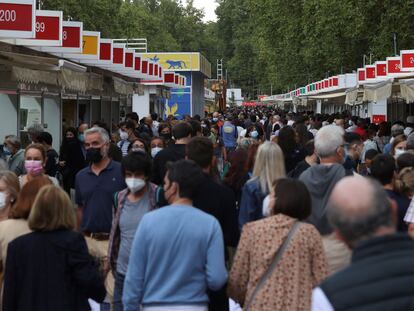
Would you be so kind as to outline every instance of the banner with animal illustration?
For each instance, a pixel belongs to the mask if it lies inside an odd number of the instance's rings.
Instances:
[[[142,54],[142,57],[147,58],[154,62],[159,64],[163,67],[164,71],[173,71],[177,72],[190,71],[195,71],[202,72],[208,79],[211,75],[211,65],[205,57],[201,53],[195,52],[193,53],[146,53]]]

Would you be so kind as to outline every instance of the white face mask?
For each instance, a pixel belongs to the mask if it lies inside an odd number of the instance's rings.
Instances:
[[[164,149],[160,147],[155,147],[151,149],[151,154],[152,158],[156,158],[154,157],[162,150]]]
[[[396,159],[401,155],[405,153],[405,150],[401,149],[395,149],[395,159]]]
[[[129,189],[132,193],[135,193],[141,190],[146,184],[145,180],[144,180],[140,178],[126,178],[126,180],[125,181]]]
[[[270,195],[271,194],[267,195],[263,201],[262,206],[262,212],[264,217],[269,217],[271,214],[271,209],[269,205],[270,203]]]
[[[127,140],[128,138],[128,133],[124,131],[120,131],[120,139],[123,140]]]
[[[0,192],[0,211],[6,208],[7,204],[7,196],[6,192]]]

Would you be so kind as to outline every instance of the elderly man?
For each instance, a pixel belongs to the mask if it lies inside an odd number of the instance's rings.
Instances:
[[[335,187],[330,198],[328,210],[328,217],[338,236],[353,249],[352,262],[350,266],[325,280],[319,287],[314,290],[312,301],[312,311],[355,310],[373,310],[377,311],[388,310],[414,310],[414,297],[412,293],[412,285],[414,281],[414,269],[411,261],[414,256],[414,241],[405,234],[397,234],[395,220],[396,208],[388,198],[386,193],[378,183],[372,180],[358,176],[344,178]]]
[[[393,143],[394,138],[400,135],[404,134],[404,126],[399,123],[395,123],[391,128],[391,137],[392,135],[390,142],[384,146],[383,153],[386,154],[390,154],[392,146],[392,141]]]
[[[345,159],[344,140],[344,131],[341,127],[334,125],[329,125],[320,129],[315,138],[315,151],[320,159],[320,164],[312,166],[302,173],[299,178],[306,186],[311,194],[312,204],[312,212],[309,220],[319,231],[322,236],[324,247],[328,261],[330,273],[333,273],[346,266],[350,260],[350,252],[348,248],[332,234],[333,230],[328,221],[326,215],[326,207],[330,193],[338,181],[345,177],[348,173],[350,176],[354,172],[345,170],[343,165]]]
[[[5,137],[3,148],[3,152],[7,157],[7,161],[8,169],[13,172],[18,176],[22,175],[25,171],[24,166],[24,151],[21,147],[21,141],[17,136],[13,135],[9,135]]]

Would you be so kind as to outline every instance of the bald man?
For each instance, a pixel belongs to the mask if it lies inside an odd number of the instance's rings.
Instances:
[[[327,210],[328,218],[338,237],[346,243],[353,251],[352,262],[348,267],[330,277],[314,290],[312,300],[312,311],[354,310],[363,311],[414,310],[414,297],[412,287],[414,283],[414,265],[412,264],[414,256],[414,241],[406,234],[396,233],[396,205],[392,204],[383,188],[376,181],[359,176],[347,177],[338,182],[332,192],[329,201]]]

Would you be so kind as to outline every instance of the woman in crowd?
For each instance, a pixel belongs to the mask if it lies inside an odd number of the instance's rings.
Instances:
[[[391,155],[396,159],[402,154],[406,151],[407,143],[407,139],[405,135],[400,135],[396,137],[395,138],[391,146]]]
[[[153,137],[151,140],[150,146],[151,150],[151,157],[153,158],[162,150],[166,147],[164,139],[160,137]]]
[[[247,167],[247,162],[248,154],[246,150],[242,148],[238,148],[232,154],[230,158],[230,166],[229,170],[224,178],[224,183],[232,189],[235,195],[237,205],[240,202],[242,193],[242,188],[249,178],[247,172],[248,172]]]
[[[327,275],[327,264],[323,249],[321,237],[314,226],[303,222],[311,213],[311,197],[306,187],[302,182],[292,179],[280,179],[273,184],[268,208],[272,216],[265,219],[247,224],[244,227],[230,274],[228,284],[228,293],[230,297],[243,306],[245,310],[257,310],[264,311],[287,310],[291,311],[302,310],[310,310],[312,289],[320,283]],[[276,253],[281,257],[272,270],[270,266],[277,257]],[[268,276],[259,287],[264,275]],[[286,246],[282,247],[285,242]]]
[[[174,143],[172,139],[172,132],[171,125],[167,123],[160,123],[158,129],[158,131],[159,137],[163,138],[167,147],[168,146],[171,144],[175,144]]]
[[[378,130],[374,139],[379,149],[379,152],[383,153],[385,145],[389,143],[391,136],[391,125],[389,122],[383,121],[378,126]]]
[[[150,154],[149,147],[147,143],[144,139],[138,138],[133,140],[132,140],[128,148],[128,153],[132,152],[141,151],[147,154]]]
[[[70,190],[75,188],[75,178],[77,173],[86,166],[84,154],[82,150],[82,142],[78,138],[78,133],[75,128],[71,127],[66,130],[60,150],[59,163],[63,179],[63,186],[65,191],[70,195]]]
[[[134,236],[140,222],[144,214],[154,209],[156,204],[155,197],[156,185],[150,183],[149,179],[151,175],[152,160],[147,154],[140,152],[130,152],[121,162],[123,174],[128,188],[120,192],[115,194],[115,199],[114,218],[111,230],[110,237],[108,260],[115,279],[114,302],[114,311],[123,311],[122,298],[124,281],[127,270],[130,251]]]
[[[43,186],[52,184],[49,178],[45,177],[47,176],[36,178],[29,182],[24,186],[18,195],[19,184],[16,176],[8,176],[10,177],[8,192],[10,193],[10,197],[13,197],[16,203],[11,206],[9,214],[9,219],[0,222],[0,294],[2,286],[3,280],[1,276],[4,273],[7,254],[7,250],[9,243],[18,237],[30,232],[27,222],[27,219],[30,213],[34,201],[37,194]],[[6,173],[14,175],[11,171]],[[2,303],[0,298],[0,311]]]
[[[276,143],[270,142],[264,142],[258,149],[251,180],[250,179],[243,187],[239,213],[239,227],[242,228],[245,223],[263,218],[262,209],[262,204],[264,199],[270,192],[273,182],[277,179],[285,177],[285,169],[282,150]]]
[[[33,232],[16,239],[9,244],[5,271],[3,311],[29,311],[33,310],[52,311],[82,311],[90,310],[88,297],[98,302],[102,302],[106,294],[103,279],[94,261],[88,252],[87,246],[82,234],[74,231],[76,221],[75,212],[68,196],[64,191],[55,186],[46,186],[38,193],[28,220],[29,227]]]
[[[0,171],[0,222],[9,218],[9,214],[11,209],[15,206],[16,202],[20,189],[19,181],[17,177],[12,171]],[[1,235],[0,238],[1,240]]]
[[[31,144],[26,148],[25,153],[25,167],[27,174],[19,176],[19,181],[22,188],[27,182],[32,180],[37,177],[42,177],[47,176],[51,180],[54,185],[59,186],[59,183],[56,178],[46,175],[44,169],[47,160],[46,153],[46,149],[40,144]]]
[[[289,172],[295,168],[297,164],[305,158],[305,154],[301,146],[297,143],[295,130],[291,126],[287,126],[282,128],[279,132],[278,139],[278,144],[282,150],[284,155],[286,172]]]
[[[7,159],[8,169],[14,172],[18,176],[24,173],[24,151],[21,147],[21,141],[17,136],[13,135],[7,135],[4,140],[3,151],[4,155],[8,157]]]
[[[314,141],[315,140],[311,140],[306,143],[304,147],[305,159],[297,164],[294,170],[290,171],[288,175],[288,177],[298,179],[302,173],[310,167],[317,164],[318,158],[315,152]]]

